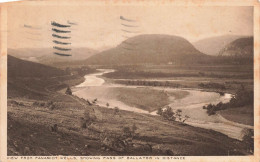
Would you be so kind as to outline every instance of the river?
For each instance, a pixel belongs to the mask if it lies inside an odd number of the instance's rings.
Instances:
[[[207,115],[206,110],[202,109],[203,106],[210,103],[215,104],[219,102],[227,103],[231,99],[232,95],[227,93],[221,97],[219,93],[203,91],[199,89],[181,89],[181,90],[186,91],[190,94],[183,98],[179,99],[175,99],[174,97],[170,97],[170,102],[169,106],[173,107],[173,108],[182,110],[182,116],[187,115],[190,117],[185,123],[193,126],[207,129],[211,129],[221,133],[225,134],[230,137],[240,140],[242,139],[242,130],[245,128],[253,128],[252,126],[236,123],[225,119],[221,116],[217,114],[210,116]],[[108,83],[101,77],[103,74],[115,71],[111,69],[99,69],[100,72],[86,75],[84,82],[78,85],[73,88],[73,94],[79,97],[90,100],[98,99],[97,104],[101,106],[107,107],[106,103],[109,103],[109,108],[117,107],[120,109],[140,113],[144,113],[153,115],[157,115],[156,112],[149,112],[141,109],[137,107],[129,106],[122,102],[117,100],[113,94],[109,93],[109,89],[116,87],[135,88],[143,86],[128,86],[116,84]],[[169,92],[175,92],[180,90],[179,88],[150,87],[155,89],[162,90]]]

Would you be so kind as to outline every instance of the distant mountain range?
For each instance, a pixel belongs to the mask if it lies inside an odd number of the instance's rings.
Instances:
[[[219,53],[220,56],[229,56],[243,58],[253,58],[254,42],[253,37],[248,37],[246,38],[240,38],[233,41],[226,45]]]
[[[64,57],[53,54],[55,50],[51,48],[21,48],[19,49],[8,49],[8,55],[11,55],[21,59],[30,61],[35,62],[37,62],[45,64],[51,64],[59,62],[64,62],[75,61],[79,60],[86,59],[91,56],[99,52],[97,51],[92,49],[86,48],[73,48],[71,52],[72,56],[66,57]]]
[[[233,41],[237,39],[245,37],[246,36],[230,35],[224,35],[222,36],[212,37],[204,39],[198,41],[193,43],[194,47],[203,53],[214,56],[218,55],[221,50],[227,45]]]
[[[178,36],[163,35],[155,34],[150,35],[139,35],[128,39],[124,41],[116,47],[102,52],[92,56],[88,58],[85,62],[88,64],[114,65],[131,64],[165,64],[188,63],[193,64],[191,63],[196,63],[206,58],[209,58],[210,56],[204,54],[196,49],[190,42],[183,38]]]

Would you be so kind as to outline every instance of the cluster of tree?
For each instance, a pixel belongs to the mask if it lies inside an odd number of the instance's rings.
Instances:
[[[255,130],[251,129],[244,128],[242,131],[243,136],[242,141],[246,144],[247,148],[246,148],[248,152],[252,152],[253,154],[254,148],[254,131]]]
[[[179,121],[184,123],[189,117],[190,116],[185,115],[184,117],[182,114],[182,110],[178,109],[176,111],[172,111],[174,110],[169,106],[164,107],[166,108],[160,108],[157,110],[157,114],[161,116],[165,119],[169,120],[170,121]]]
[[[207,109],[207,113],[210,117],[210,115],[215,115],[216,113],[216,111],[223,110],[227,108],[228,106],[227,102],[226,104],[225,104],[221,102],[217,103],[219,104],[213,105],[215,104],[210,104],[206,106],[203,106],[203,109]]]
[[[167,81],[152,81],[136,80],[127,80],[129,81],[123,80],[117,80],[119,81],[115,81],[120,84],[133,85],[149,86],[157,86],[172,87],[177,88],[182,86],[179,84]]]
[[[219,89],[223,90],[226,89],[225,85],[217,83],[213,83],[209,82],[211,83],[201,83],[197,86],[204,88],[206,88],[211,89],[209,88]]]
[[[233,108],[240,107],[248,105],[253,105],[253,100],[254,98],[253,91],[246,90],[243,85],[241,87],[231,99],[228,103],[224,103],[220,102],[218,104],[214,105],[215,104],[210,104],[206,106],[203,106],[203,109],[207,109],[207,111],[208,115],[212,115],[216,114],[216,111],[223,110],[229,108]]]

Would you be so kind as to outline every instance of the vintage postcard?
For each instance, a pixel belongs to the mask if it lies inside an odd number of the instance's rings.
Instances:
[[[87,0],[72,1],[58,0],[33,0],[0,4],[0,11],[1,86],[0,149],[0,162],[19,161],[160,161],[260,161],[259,132],[259,76],[260,2],[256,0],[235,1],[193,0],[150,1],[146,0],[123,1]]]

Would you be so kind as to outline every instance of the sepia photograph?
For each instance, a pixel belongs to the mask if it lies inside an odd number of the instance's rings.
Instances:
[[[253,156],[255,152],[254,145],[254,38],[254,6],[205,6],[181,6],[161,4],[127,3],[112,4],[108,5],[104,2],[100,4],[92,3],[70,3],[61,4],[50,1],[43,2],[14,3],[7,6],[6,11],[7,27],[6,31],[7,54],[7,156],[145,156]]]

